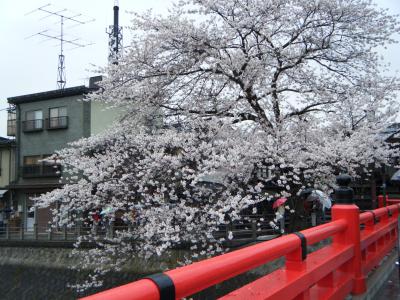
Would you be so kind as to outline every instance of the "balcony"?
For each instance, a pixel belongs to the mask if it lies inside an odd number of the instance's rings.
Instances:
[[[22,177],[25,178],[30,178],[49,177],[60,177],[61,175],[61,165],[55,164],[57,165],[41,164],[34,164],[32,165],[24,165],[22,168]]]
[[[7,123],[7,136],[15,136],[16,134],[16,120],[14,119],[12,120],[8,120]]]
[[[22,124],[22,128],[24,132],[29,132],[42,131],[43,129],[43,119],[34,119],[36,120],[31,120],[23,121]]]
[[[46,127],[48,130],[57,129],[64,129],[68,128],[68,118],[67,116],[64,116],[60,117],[55,117],[46,119]]]

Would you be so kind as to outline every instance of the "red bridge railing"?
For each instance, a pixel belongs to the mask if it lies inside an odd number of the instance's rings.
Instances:
[[[398,233],[397,225],[400,207],[399,203],[369,211],[360,214],[357,205],[335,205],[332,209],[332,221],[326,224],[315,227],[293,234],[289,234],[273,240],[261,243],[166,272],[150,279],[143,279],[84,298],[86,300],[129,300],[144,299],[148,300],[169,299],[179,299],[190,296],[200,291],[281,257],[285,257],[285,265],[281,268],[242,287],[220,298],[221,299],[342,299],[349,294],[357,295],[366,292],[366,275],[395,247]],[[311,253],[307,253],[307,247],[328,238],[332,238],[332,242],[322,248]]]
[[[385,196],[380,195],[379,197],[378,195],[378,203],[379,207],[382,207],[395,204],[400,204],[400,199],[393,198],[389,198],[389,196]]]

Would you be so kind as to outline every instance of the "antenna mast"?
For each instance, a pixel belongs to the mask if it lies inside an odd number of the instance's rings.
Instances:
[[[94,44],[92,43],[85,44],[76,42],[80,39],[65,39],[64,32],[64,24],[66,21],[70,21],[76,25],[76,26],[85,24],[91,22],[95,21],[95,19],[83,20],[78,18],[84,17],[80,14],[76,14],[74,15],[66,9],[58,10],[49,10],[48,8],[51,4],[46,5],[38,8],[25,15],[27,15],[37,11],[43,12],[48,15],[41,19],[48,17],[55,16],[60,18],[60,35],[51,35],[48,31],[50,30],[44,30],[28,37],[29,38],[35,36],[42,36],[48,39],[55,39],[60,41],[60,53],[58,57],[57,85],[59,89],[64,89],[66,84],[65,58],[64,53],[64,43],[67,43],[76,47],[72,49],[85,47]]]
[[[109,62],[114,64],[118,64],[118,61],[122,54],[122,28],[119,24],[119,9],[118,0],[115,0],[113,9],[114,13],[114,24],[109,26],[109,31],[107,32],[109,36]]]
[[[57,85],[58,84],[58,89],[64,89],[66,82],[65,62],[65,57],[63,53],[64,32],[64,16],[61,16],[61,26],[60,31],[61,35],[59,36],[61,37],[60,42],[60,52],[58,62]]]

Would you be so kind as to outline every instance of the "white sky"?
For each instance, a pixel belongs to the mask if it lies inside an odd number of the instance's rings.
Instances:
[[[52,10],[65,8],[73,12],[81,13],[89,18],[96,18],[95,22],[68,29],[72,23],[65,22],[65,38],[73,39],[78,37],[87,42],[94,42],[94,45],[65,52],[67,87],[87,84],[87,78],[96,74],[90,71],[94,69],[92,65],[103,65],[107,64],[108,48],[108,35],[104,32],[107,27],[113,23],[113,0],[0,0],[0,111],[0,136],[6,136],[6,112],[1,110],[7,107],[7,97],[17,96],[31,93],[40,92],[56,89],[59,43],[55,41],[47,41],[43,42],[44,38],[38,36],[26,39],[26,37],[46,29],[50,29],[54,35],[59,34],[59,18],[51,17],[40,20],[47,15],[42,12],[36,12],[26,15],[29,12],[48,3],[52,3],[47,9]],[[174,0],[120,0],[120,26],[130,26],[128,10],[139,12],[151,8],[157,13],[165,13]],[[391,63],[393,72],[400,70],[400,44],[396,44],[381,52],[386,61]],[[389,9],[390,14],[400,14],[400,0],[375,0],[378,6]],[[128,30],[124,28],[124,45],[129,44]],[[70,49],[67,45],[64,49]],[[399,36],[395,37],[400,40]]]

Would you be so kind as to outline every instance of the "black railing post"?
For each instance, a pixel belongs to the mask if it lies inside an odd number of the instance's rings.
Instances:
[[[347,174],[342,174],[336,177],[336,183],[338,184],[338,188],[336,188],[334,194],[335,202],[338,204],[354,204],[354,193],[353,189],[348,186],[351,182],[352,178]]]
[[[257,240],[257,225],[255,221],[252,221],[251,224],[252,236],[252,240],[255,241]]]
[[[52,240],[52,225],[50,224],[47,226],[49,227],[48,230],[48,240]]]
[[[228,223],[227,225],[226,223],[226,228],[225,237],[227,241],[230,241],[230,234],[228,233],[232,232],[233,234],[233,225],[232,223]]]
[[[109,238],[112,238],[110,239],[114,238],[114,229],[115,231],[114,226],[114,221],[110,221],[109,226]]]
[[[9,223],[7,223],[6,228],[6,239],[9,240],[10,238],[10,228]]]
[[[98,224],[95,222],[93,222],[91,230],[94,235],[97,236],[98,234]]]
[[[81,221],[76,221],[76,229],[75,227],[76,231],[76,234],[77,238],[82,235],[81,228]]]
[[[24,226],[24,222],[21,222],[20,227],[20,239],[23,240],[24,240],[24,230],[25,230]]]
[[[66,240],[67,240],[67,226],[65,223],[63,226],[63,239]]]
[[[285,233],[285,215],[283,215],[283,217],[279,220],[280,224],[280,230],[281,234]]]
[[[38,225],[39,224],[35,223],[33,225],[34,232],[33,233],[34,236],[34,240],[38,240]]]

